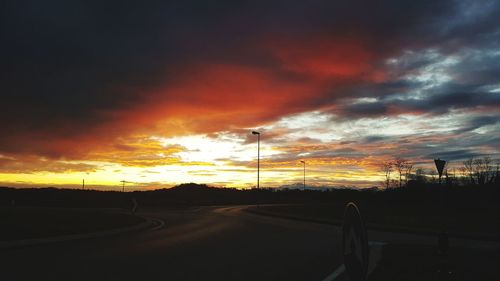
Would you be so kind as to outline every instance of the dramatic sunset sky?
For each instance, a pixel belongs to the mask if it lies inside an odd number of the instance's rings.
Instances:
[[[201,1],[37,1],[15,0],[0,3],[1,36],[0,91],[0,185],[20,187],[33,186],[80,187],[83,177],[89,187],[113,189],[127,180],[129,188],[146,189],[166,187],[185,182],[193,182],[240,188],[255,186],[256,174],[257,139],[252,130],[261,131],[261,185],[274,187],[292,185],[302,182],[302,160],[307,161],[307,183],[314,186],[352,186],[365,187],[379,185],[383,177],[376,165],[395,156],[410,159],[419,167],[432,169],[432,159],[439,157],[456,164],[472,156],[490,155],[497,164],[500,152],[500,1],[335,1]]]

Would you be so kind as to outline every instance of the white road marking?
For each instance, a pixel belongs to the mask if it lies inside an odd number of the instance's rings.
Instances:
[[[163,220],[157,219],[152,219],[154,222],[158,224],[158,225],[153,228],[149,229],[152,231],[155,231],[160,229],[164,227],[165,223]]]
[[[372,242],[369,242],[370,249],[370,253],[368,269],[367,276],[369,276],[375,269],[380,261],[382,257],[382,253],[383,247],[388,243],[374,241],[370,241]]]
[[[332,281],[339,277],[343,272],[344,274],[345,268],[344,264],[343,264],[337,268],[334,272],[322,280],[325,281]]]
[[[368,275],[374,270],[378,262],[381,258],[381,251],[383,246],[387,244],[383,242],[371,241],[370,240],[369,245],[371,249],[370,254],[370,262]],[[343,263],[342,265],[338,267],[335,271],[325,278],[324,277],[323,281],[332,281],[339,277],[340,276],[345,272],[345,267]]]

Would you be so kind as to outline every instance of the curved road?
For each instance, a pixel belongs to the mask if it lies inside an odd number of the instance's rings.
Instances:
[[[178,211],[168,210],[144,213],[145,215],[162,219],[167,225],[162,229],[144,231],[117,236],[11,249],[2,249],[0,255],[0,280],[176,280],[322,280],[341,265],[340,244],[341,239],[339,229],[333,226],[260,216],[243,212],[243,207],[210,207]]]

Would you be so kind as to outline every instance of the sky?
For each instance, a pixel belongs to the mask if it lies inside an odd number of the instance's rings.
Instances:
[[[187,182],[205,183],[217,186],[248,188],[256,185],[257,136],[250,133],[255,129],[261,133],[261,186],[273,187],[298,185],[302,182],[304,160],[308,186],[367,187],[380,185],[383,177],[379,164],[397,157],[409,159],[418,167],[433,169],[432,160],[438,157],[456,165],[471,157],[491,156],[497,164],[500,152],[500,2],[480,0],[426,1],[393,0],[389,1],[271,1],[128,1],[34,1],[15,0],[0,3],[0,96],[0,185],[20,187],[80,187],[84,178],[88,187],[109,189],[118,188],[125,179],[128,189],[155,189]]]

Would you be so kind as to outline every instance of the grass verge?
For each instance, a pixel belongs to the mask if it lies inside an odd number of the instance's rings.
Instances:
[[[363,204],[358,204],[367,227],[373,229],[382,229],[406,232],[439,233],[444,229],[453,236],[481,238],[491,240],[500,240],[500,221],[499,214],[492,212],[488,212],[469,210],[457,211],[451,212],[447,210],[433,210],[426,207],[428,206],[409,206],[405,207],[397,206],[383,206]],[[323,223],[337,224],[341,224],[343,219],[344,203],[333,203],[331,204],[275,205],[253,207],[249,210],[258,213],[298,219]]]
[[[52,208],[10,207],[2,207],[0,210],[0,241],[10,241],[37,238],[89,233],[103,231],[135,225],[144,221],[142,218],[120,213],[115,213],[93,210],[61,208]]]
[[[375,270],[374,270],[367,280],[372,281],[403,280],[407,281],[436,280],[472,281],[479,280],[485,281],[492,280],[500,280],[500,252],[495,250],[475,249],[455,248],[451,247],[448,254],[444,256],[438,254],[436,248],[431,246],[413,245],[396,245],[384,245],[382,258]]]

